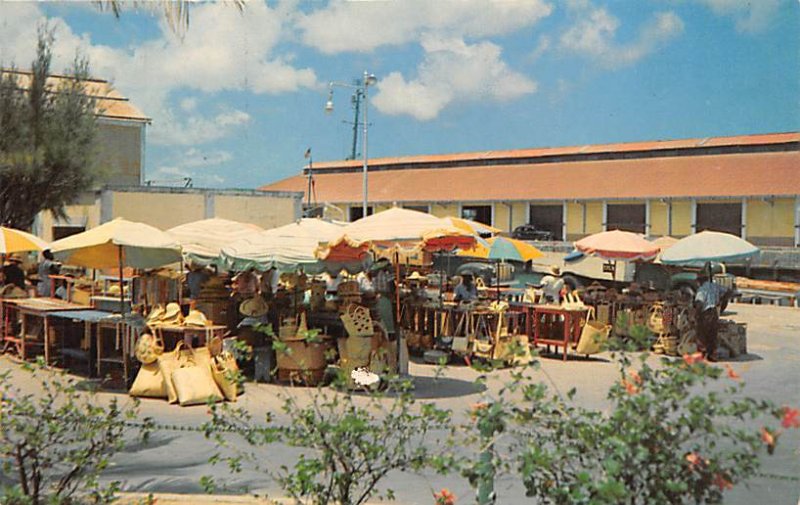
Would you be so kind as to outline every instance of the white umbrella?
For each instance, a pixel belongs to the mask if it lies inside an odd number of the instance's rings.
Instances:
[[[732,261],[745,259],[759,254],[759,248],[744,239],[731,234],[712,231],[703,231],[696,234],[685,237],[663,252],[660,259],[664,264],[701,264],[712,261]]]
[[[220,259],[221,248],[265,230],[257,225],[218,218],[212,218],[186,223],[167,230],[168,234],[175,238],[182,247],[184,258],[198,264],[209,265]]]

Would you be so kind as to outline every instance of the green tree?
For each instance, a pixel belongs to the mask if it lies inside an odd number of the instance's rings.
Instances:
[[[96,100],[87,92],[86,83],[90,73],[87,59],[76,56],[67,77],[56,81],[50,79],[54,34],[50,27],[44,25],[39,28],[37,54],[29,73],[0,69],[0,225],[29,230],[39,211],[48,210],[60,217],[64,215],[64,207],[72,202],[94,182],[97,171],[94,160],[97,131]]]

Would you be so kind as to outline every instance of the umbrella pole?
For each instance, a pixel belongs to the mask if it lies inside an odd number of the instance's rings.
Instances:
[[[500,286],[499,271],[500,273],[499,264],[499,259],[498,261],[495,265],[496,295],[496,299],[499,303],[500,299]]]
[[[124,298],[123,273],[123,252],[121,244],[118,248],[118,260],[119,276],[120,298],[120,313],[124,315],[126,311],[125,312]]]
[[[394,289],[395,293],[395,328],[396,344],[397,368],[398,374],[400,376],[402,352],[402,331],[401,327],[400,288],[400,266],[399,251],[395,248],[394,255],[395,277]]]

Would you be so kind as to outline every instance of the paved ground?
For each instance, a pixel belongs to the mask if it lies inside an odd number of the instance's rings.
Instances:
[[[232,489],[245,487],[251,490],[276,493],[278,489],[262,476],[250,471],[229,477],[224,468],[210,466],[206,461],[215,448],[198,433],[176,432],[157,433],[148,446],[138,448],[118,457],[108,477],[124,481],[126,490],[136,492],[190,493],[199,491],[199,478],[203,475],[212,475]],[[727,317],[748,324],[749,354],[731,363],[747,384],[746,393],[751,396],[769,398],[781,404],[800,406],[800,309],[733,304]],[[792,478],[760,477],[752,480],[748,487],[739,486],[730,493],[726,502],[731,504],[774,503],[797,503],[800,491],[800,430],[792,430],[782,435],[776,455],[764,458],[763,473]],[[441,406],[463,414],[470,404],[497,390],[508,377],[508,371],[493,372],[485,392],[472,385],[478,374],[467,367],[449,367],[442,378],[434,378],[434,367],[413,363],[410,369],[415,381],[417,396],[424,401],[435,401]],[[596,359],[563,361],[551,358],[542,358],[541,379],[564,391],[572,387],[578,388],[577,401],[589,407],[604,408],[607,387],[617,378],[615,365],[602,357]],[[473,494],[464,480],[456,476],[418,475],[399,473],[390,476],[389,485],[397,492],[398,502],[412,504],[430,504],[432,490],[448,487],[468,502]],[[247,384],[247,392],[240,400],[240,404],[258,417],[268,412],[279,413],[281,394],[291,394],[305,400],[312,390],[261,384]],[[206,407],[179,408],[156,400],[144,400],[141,407],[142,415],[151,416],[161,423],[197,426],[207,419]],[[524,501],[522,490],[512,477],[503,477],[498,486],[499,503],[519,503]],[[276,462],[292,461],[298,451],[274,446],[263,458]],[[9,369],[16,371],[16,365],[3,356],[0,360],[0,370]],[[108,399],[114,395],[103,393]]]

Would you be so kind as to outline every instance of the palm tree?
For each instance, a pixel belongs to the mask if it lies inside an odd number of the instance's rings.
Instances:
[[[154,12],[161,11],[162,15],[173,32],[182,37],[185,33],[189,26],[190,12],[190,5],[193,1],[185,0],[95,0],[95,3],[101,11],[111,11],[115,17],[119,18],[125,8],[143,9]],[[242,12],[244,8],[245,0],[223,0],[223,3],[232,4]]]

